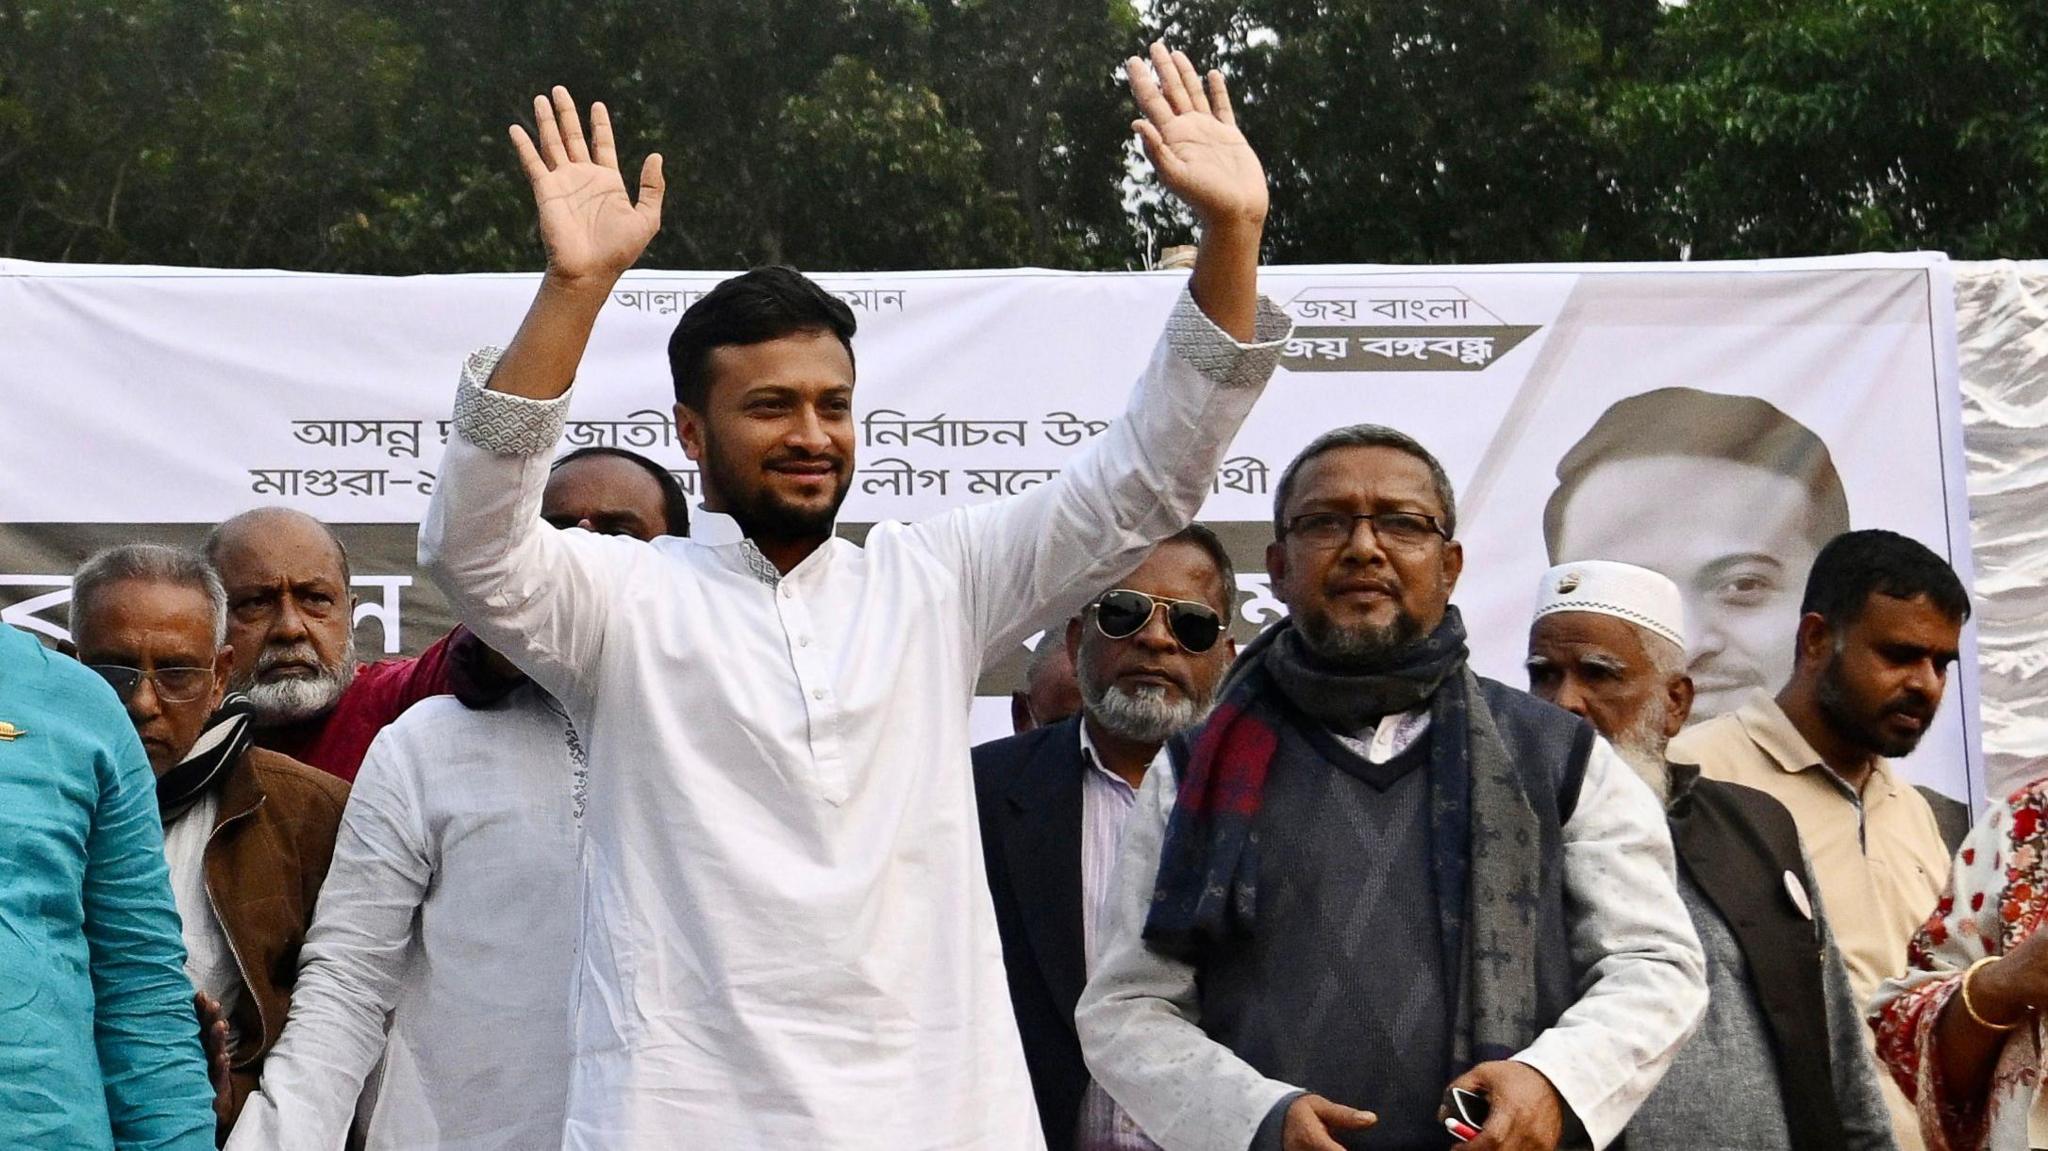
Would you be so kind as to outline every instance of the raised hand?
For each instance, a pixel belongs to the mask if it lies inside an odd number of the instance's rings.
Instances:
[[[534,193],[550,276],[573,284],[594,283],[607,287],[636,261],[659,227],[664,184],[660,154],[649,154],[640,171],[638,204],[629,197],[620,172],[612,128],[605,104],[595,103],[590,107],[591,133],[587,144],[576,106],[565,87],[555,86],[550,97],[536,96],[534,102],[538,147],[520,125],[510,127],[511,138]]]
[[[1143,118],[1132,122],[1162,183],[1192,210],[1205,227],[1244,223],[1263,224],[1268,204],[1267,182],[1259,159],[1237,127],[1222,73],[1213,70],[1204,78],[1198,74],[1187,56],[1156,41],[1150,48],[1150,63],[1134,56],[1125,63],[1129,84]]]

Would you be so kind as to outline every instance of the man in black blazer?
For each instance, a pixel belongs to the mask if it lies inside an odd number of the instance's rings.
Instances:
[[[1555,567],[1543,577],[1527,658],[1532,693],[1586,718],[1664,799],[1679,867],[1679,888],[1707,956],[1710,1003],[1699,1029],[1633,1118],[1625,1132],[1630,1151],[1715,1147],[1799,1151],[1892,1151],[1892,1124],[1865,1043],[1861,1013],[1830,931],[1791,816],[1780,802],[1756,789],[1701,778],[1698,766],[1666,762],[1666,745],[1685,723],[1692,703],[1681,593],[1667,577],[1644,568],[1604,561],[1584,561]]]
[[[1093,922],[1108,886],[1124,823],[1149,766],[1169,736],[1203,719],[1236,649],[1227,632],[1235,599],[1235,575],[1227,553],[1211,531],[1197,524],[1158,545],[1135,572],[1095,598],[1064,631],[1082,699],[1082,712],[1066,720],[982,745],[973,754],[982,838],[1010,989],[1049,1151],[1136,1151],[1151,1145],[1088,1075],[1076,1034],[1073,1013],[1092,964]]]

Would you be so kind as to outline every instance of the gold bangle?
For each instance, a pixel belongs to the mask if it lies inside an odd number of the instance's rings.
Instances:
[[[1989,1030],[2002,1033],[2014,1031],[2024,1024],[2024,1019],[2010,1023],[2001,1024],[1990,1021],[1977,1011],[1973,1004],[1970,993],[1970,980],[1981,968],[2002,960],[2002,956],[1992,955],[1978,959],[1965,970],[1960,989],[1960,999],[1969,1017],[1980,1026]]]

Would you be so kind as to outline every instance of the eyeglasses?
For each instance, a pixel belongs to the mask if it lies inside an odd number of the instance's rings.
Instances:
[[[1377,540],[1384,545],[1400,548],[1416,548],[1432,537],[1448,540],[1450,535],[1438,517],[1420,512],[1391,511],[1360,514],[1333,512],[1313,512],[1297,516],[1286,522],[1284,535],[1293,535],[1312,547],[1329,548],[1340,546],[1352,536],[1359,521],[1368,521]]]
[[[1159,609],[1166,608],[1168,629],[1181,647],[1191,654],[1200,654],[1214,647],[1221,637],[1224,622],[1211,606],[1197,602],[1156,597],[1130,589],[1115,589],[1104,594],[1090,606],[1098,631],[1107,638],[1117,640],[1129,638],[1145,627]]]
[[[133,667],[110,664],[94,664],[87,666],[108,682],[124,703],[130,700],[145,680],[151,681],[158,700],[165,703],[185,703],[201,698],[211,685],[214,670],[209,667],[159,667],[147,672]]]

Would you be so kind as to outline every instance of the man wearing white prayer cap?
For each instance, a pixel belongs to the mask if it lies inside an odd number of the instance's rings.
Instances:
[[[1526,661],[1533,693],[1587,719],[1665,800],[1679,863],[1679,889],[1707,955],[1710,1005],[1699,1029],[1626,1129],[1630,1151],[1707,1147],[1768,1151],[1895,1148],[1891,1123],[1862,1031],[1860,1011],[1824,916],[1791,816],[1777,801],[1754,789],[1700,778],[1698,766],[1666,763],[1666,744],[1684,725],[1694,695],[1687,669],[1683,597],[1669,577],[1635,565],[1588,559],[1551,568],[1541,581]]]

